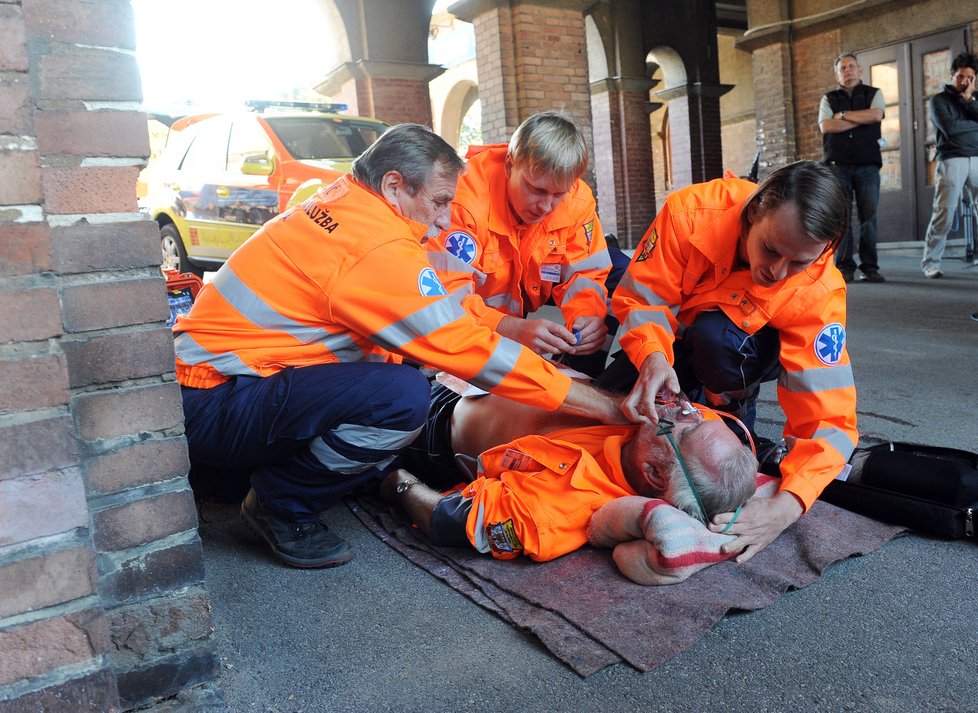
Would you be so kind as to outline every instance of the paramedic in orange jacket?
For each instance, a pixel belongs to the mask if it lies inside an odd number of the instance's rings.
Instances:
[[[594,197],[589,187],[580,178],[589,162],[584,136],[573,122],[552,111],[531,116],[516,129],[508,145],[470,146],[466,170],[461,178],[452,207],[451,231],[429,242],[430,259],[450,289],[457,284],[467,285],[473,293],[464,302],[481,323],[541,354],[586,356],[601,353],[596,359],[564,359],[569,366],[588,369],[588,362],[595,361],[594,376],[603,368],[608,316],[606,280],[613,263],[597,216]],[[564,326],[547,319],[525,319],[552,298],[563,314]],[[628,258],[616,251],[622,273]]]
[[[421,241],[430,230],[448,227],[449,208],[462,163],[451,147],[425,127],[404,124],[390,129],[355,161],[352,175],[340,178],[304,203],[268,222],[232,255],[199,295],[191,311],[175,323],[176,374],[182,388],[191,461],[215,467],[249,468],[251,489],[242,504],[242,517],[283,562],[303,568],[339,565],[352,558],[350,547],[322,524],[320,514],[345,493],[379,482],[390,463],[419,430],[428,408],[429,384],[416,369],[400,363],[403,357],[448,371],[495,393],[550,409],[595,414],[606,423],[625,422],[614,399],[574,382],[531,351],[476,324],[460,305],[461,295],[448,295],[428,262]]]
[[[634,495],[663,499],[702,522],[716,513],[737,510],[755,491],[757,462],[748,448],[715,416],[675,409],[667,414],[674,424],[671,433],[696,490],[689,485],[672,445],[653,423],[639,426],[587,426],[582,419],[562,419],[492,397],[456,399],[451,436],[453,448],[463,455],[478,455],[479,470],[476,477],[461,490],[444,496],[404,469],[395,470],[383,481],[381,493],[402,507],[437,546],[470,546],[504,560],[523,554],[544,562],[575,550],[587,542],[587,527],[594,512],[613,499]],[[546,435],[526,435],[478,453],[487,429],[492,435],[542,432]]]
[[[626,360],[620,353],[599,382],[611,388],[624,368],[639,373],[622,408],[634,418],[654,418],[653,400],[658,390],[684,391],[693,399],[737,414],[752,430],[759,383],[778,378],[778,400],[786,416],[784,434],[789,450],[780,464],[781,489],[775,498],[752,500],[728,532],[739,537],[724,547],[725,552],[740,551],[736,561],[743,562],[764,547],[812,505],[826,485],[842,471],[858,441],[855,388],[849,357],[845,349],[846,287],[832,260],[832,251],[846,231],[848,215],[847,199],[829,168],[804,160],[779,169],[758,186],[738,178],[724,178],[671,193],[639,247],[613,299],[613,309],[622,324],[618,335]],[[714,518],[710,529],[721,530],[733,515],[727,512]]]

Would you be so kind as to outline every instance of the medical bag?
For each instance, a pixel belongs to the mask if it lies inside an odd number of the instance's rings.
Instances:
[[[945,538],[975,538],[975,522],[978,511],[978,454],[963,450],[908,443],[892,442],[857,450],[849,461],[853,468],[848,479],[833,481],[823,492],[821,499],[848,510],[879,520],[905,526],[919,532]]]
[[[176,320],[177,316],[187,314],[190,310],[196,297],[203,285],[201,278],[191,273],[181,273],[171,269],[164,269],[163,274],[166,281],[166,287],[169,305],[169,316],[166,323],[166,327],[172,327]]]

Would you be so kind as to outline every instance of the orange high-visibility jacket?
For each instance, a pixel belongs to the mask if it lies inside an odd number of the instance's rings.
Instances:
[[[559,307],[569,329],[578,317],[606,316],[608,310],[605,283],[611,264],[591,189],[579,179],[557,208],[537,225],[521,225],[510,208],[506,191],[507,179],[504,163],[507,145],[469,147],[467,168],[460,180],[452,207],[452,230],[426,243],[432,263],[449,289],[468,284],[473,294],[465,299],[465,306],[485,325],[494,329],[505,315],[523,317],[543,306],[551,296]]]
[[[267,376],[289,366],[358,361],[397,362],[403,357],[446,371],[494,393],[552,410],[564,402],[571,380],[528,349],[477,324],[461,305],[461,294],[446,294],[420,243],[428,227],[405,218],[375,194],[345,175],[296,207],[268,222],[234,253],[209,284],[200,293],[189,315],[179,318],[174,326],[177,378],[182,385],[207,389],[237,375]]]
[[[619,334],[622,348],[637,367],[653,352],[662,352],[671,364],[674,360],[673,343],[703,310],[721,309],[734,324],[751,334],[768,324],[779,332],[781,374],[778,381],[778,400],[786,416],[784,432],[789,450],[781,465],[782,488],[796,495],[807,511],[827,484],[840,473],[858,442],[856,422],[856,393],[850,361],[845,347],[846,287],[828,252],[807,269],[768,289],[754,284],[747,269],[736,269],[742,209],[757,186],[738,178],[722,178],[671,193],[640,245],[612,300],[613,311],[622,324]]]
[[[548,561],[579,548],[587,542],[587,527],[593,513],[607,502],[620,497],[636,494],[625,478],[621,463],[621,449],[637,432],[637,426],[590,426],[564,429],[541,436],[526,436],[484,452],[479,459],[479,476],[462,490],[462,497],[473,499],[466,523],[467,536],[475,549],[501,559],[510,559],[524,554],[537,561]]]

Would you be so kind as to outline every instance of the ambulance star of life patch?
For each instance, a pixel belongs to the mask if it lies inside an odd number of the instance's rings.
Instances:
[[[813,348],[818,359],[823,363],[829,366],[835,366],[841,358],[846,339],[846,330],[840,323],[832,323],[822,328],[814,342]]]
[[[447,294],[447,292],[442,284],[435,271],[429,267],[421,270],[418,277],[418,285],[420,293],[424,296],[442,296]]]
[[[467,233],[462,231],[457,231],[451,233],[446,239],[445,244],[446,250],[466,264],[471,264],[477,256],[478,248],[477,244],[473,237]]]
[[[658,236],[654,227],[652,227],[649,232],[641,251],[635,261],[640,262],[645,261],[651,254],[658,240]]]
[[[496,552],[501,553],[512,553],[522,551],[523,547],[517,536],[513,520],[510,519],[500,523],[488,524],[485,528],[485,532],[491,549]]]

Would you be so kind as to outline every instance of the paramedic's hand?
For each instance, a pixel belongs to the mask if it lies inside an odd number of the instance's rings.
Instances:
[[[722,546],[721,553],[741,552],[733,560],[738,563],[744,563],[777,538],[781,533],[801,516],[803,509],[799,500],[788,491],[781,491],[771,498],[755,496],[745,504],[736,520],[724,534],[735,535],[736,539]],[[721,532],[733,517],[733,512],[717,514],[709,525],[711,532]]]
[[[658,424],[658,418],[655,407],[655,398],[657,393],[664,388],[674,393],[680,393],[680,388],[677,375],[662,352],[653,352],[643,363],[639,371],[639,375],[635,385],[622,404],[622,409],[628,419],[634,422],[644,421]]]
[[[577,317],[572,326],[580,331],[580,338],[576,346],[567,350],[570,354],[581,355],[586,355],[594,353],[603,348],[608,331],[604,317]]]
[[[522,344],[538,354],[560,354],[570,349],[575,343],[574,335],[563,326],[547,319],[524,319],[506,315],[498,324],[496,329],[498,333]]]

